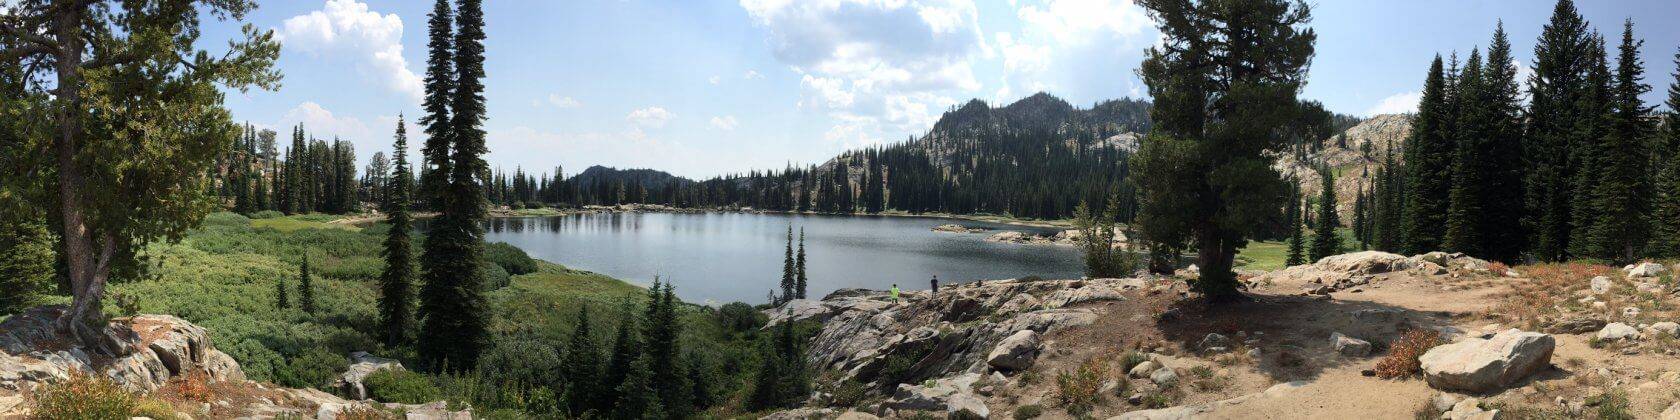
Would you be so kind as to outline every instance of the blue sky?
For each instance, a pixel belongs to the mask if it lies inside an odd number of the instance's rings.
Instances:
[[[973,98],[1004,104],[1042,89],[1083,107],[1104,99],[1141,96],[1143,89],[1133,72],[1145,49],[1159,37],[1148,17],[1128,0],[490,0],[486,6],[490,163],[496,167],[543,172],[562,164],[570,174],[592,165],[658,168],[691,178],[819,162],[845,149],[896,141],[923,133],[944,110]],[[315,137],[353,140],[362,159],[389,148],[397,114],[416,115],[425,55],[425,26],[430,0],[268,0],[245,21],[278,32],[284,45],[279,65],[286,78],[280,91],[230,92],[227,103],[237,119],[281,131],[301,121]],[[1317,54],[1303,96],[1322,101],[1332,110],[1361,116],[1412,108],[1431,56],[1485,45],[1501,18],[1525,68],[1535,41],[1552,8],[1552,1],[1384,1],[1325,0],[1314,3]],[[1680,2],[1666,1],[1583,2],[1578,6],[1594,26],[1618,39],[1623,18],[1634,18],[1653,91],[1646,99],[1655,105],[1672,79],[1680,28],[1666,21],[1680,15]],[[218,44],[238,33],[235,22],[208,26],[204,40]]]

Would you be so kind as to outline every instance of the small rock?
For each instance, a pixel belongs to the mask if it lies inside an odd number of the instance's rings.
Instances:
[[[1640,334],[1636,328],[1623,323],[1618,322],[1608,324],[1596,334],[1596,339],[1609,341],[1622,340],[1634,340],[1638,339]]]
[[[1654,323],[1645,329],[1654,335],[1661,334],[1665,334],[1671,337],[1680,336],[1680,323],[1668,321]]]
[[[1596,276],[1590,280],[1590,288],[1594,294],[1602,294],[1608,292],[1612,284],[1610,278],[1606,276]]]
[[[1639,308],[1635,307],[1625,307],[1622,312],[1622,313],[1625,318],[1632,319],[1637,318],[1641,312]]]
[[[1555,322],[1545,329],[1546,332],[1556,334],[1579,334],[1593,332],[1603,328],[1606,324],[1606,320],[1583,316],[1572,316]]]
[[[1223,335],[1216,333],[1208,333],[1198,344],[1198,348],[1207,349],[1211,347],[1229,347],[1231,343],[1230,339]]]
[[[1658,277],[1668,272],[1667,268],[1660,264],[1649,262],[1643,262],[1635,265],[1627,269],[1627,278],[1631,279],[1633,278]]]
[[[953,420],[977,420],[989,418],[989,409],[983,400],[973,395],[959,394],[947,400],[947,418]]]
[[[1340,354],[1347,357],[1363,357],[1368,356],[1371,350],[1372,346],[1369,342],[1348,336],[1338,332],[1333,332],[1331,338],[1334,349]]]
[[[1454,394],[1438,392],[1431,399],[1431,403],[1435,410],[1441,412],[1451,411],[1454,406],[1464,399],[1463,398]]]
[[[1128,376],[1135,378],[1143,378],[1148,377],[1154,371],[1161,366],[1153,360],[1146,360],[1136,365],[1128,372]]]
[[[1176,383],[1179,379],[1177,373],[1172,369],[1168,367],[1161,367],[1150,374],[1150,380],[1157,385],[1165,386]]]

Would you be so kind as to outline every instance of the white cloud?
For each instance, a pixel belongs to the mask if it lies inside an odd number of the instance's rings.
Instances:
[[[582,103],[574,98],[567,96],[562,96],[558,94],[549,94],[547,98],[548,103],[558,108],[566,109],[582,107]]]
[[[733,131],[738,125],[737,119],[731,115],[727,115],[723,116],[715,116],[710,119],[710,125],[714,128],[724,131]]]
[[[743,75],[743,79],[749,80],[762,79],[764,76],[755,70],[747,70]]]
[[[1421,98],[1421,92],[1403,92],[1386,97],[1381,100],[1375,105],[1368,109],[1365,113],[1366,117],[1377,115],[1386,114],[1409,113],[1416,112],[1417,106]]]
[[[291,109],[282,115],[279,126],[290,127],[301,123],[308,134],[317,138],[328,139],[335,137],[354,140],[371,139],[374,132],[369,126],[359,119],[351,116],[339,116],[328,110],[316,102],[306,101]]]
[[[976,5],[970,0],[738,0],[753,21],[767,30],[772,55],[800,78],[802,92],[798,104],[801,109],[826,113],[834,122],[824,136],[828,141],[851,146],[877,144],[884,138],[897,139],[926,130],[950,101],[949,96],[974,96],[982,87],[973,69],[977,61],[995,56],[996,52],[981,33]]]
[[[1101,39],[1093,34],[1111,33],[1124,37],[1132,37],[1142,34],[1154,26],[1145,11],[1128,0],[1044,0],[1042,4],[1021,6],[1017,14],[1023,24],[1034,31],[1042,31],[1055,41],[1062,44],[1086,43]]]
[[[721,80],[720,76],[714,75],[708,78],[708,83],[712,85],[719,85]]]
[[[422,97],[422,79],[408,68],[401,42],[404,24],[397,14],[383,14],[370,10],[367,4],[352,0],[327,0],[322,9],[286,19],[278,33],[286,48],[302,51],[316,57],[351,56],[358,71],[368,77],[383,81],[389,89],[405,94],[417,101]]]
[[[668,121],[674,117],[674,114],[661,107],[654,106],[635,110],[629,113],[626,118],[630,122],[640,127],[657,128],[663,127]]]

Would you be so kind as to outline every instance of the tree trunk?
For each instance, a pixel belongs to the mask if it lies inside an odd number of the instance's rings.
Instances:
[[[1225,239],[1225,235],[1215,227],[1199,233],[1197,252],[1199,277],[1195,288],[1213,301],[1230,301],[1241,297],[1232,268],[1236,248]]]
[[[57,124],[54,146],[60,210],[66,269],[73,299],[71,306],[57,319],[59,330],[75,337],[92,348],[99,348],[98,333],[88,325],[87,321],[100,318],[100,303],[108,273],[108,263],[114,251],[115,243],[109,233],[99,235],[103,243],[95,256],[95,233],[86,221],[82,204],[81,188],[85,180],[77,160],[81,130],[80,110],[81,69],[84,43],[80,26],[82,10],[71,6],[55,17],[52,31],[60,45],[56,55],[55,70],[57,78],[55,117]]]

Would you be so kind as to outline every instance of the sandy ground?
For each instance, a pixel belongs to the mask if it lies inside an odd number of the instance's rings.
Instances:
[[[1094,325],[1064,330],[1047,337],[1046,351],[1023,384],[994,394],[989,400],[995,419],[1009,416],[1019,406],[1036,404],[1044,408],[1042,418],[1072,418],[1057,398],[1056,376],[1092,359],[1119,360],[1125,352],[1156,353],[1187,382],[1200,377],[1184,373],[1200,365],[1215,373],[1200,384],[1180,385],[1172,405],[1201,404],[1259,394],[1274,385],[1299,380],[1300,387],[1277,394],[1242,398],[1240,402],[1221,404],[1197,418],[1281,418],[1366,419],[1412,418],[1437,393],[1418,376],[1391,380],[1365,376],[1387,352],[1385,347],[1410,329],[1453,327],[1471,334],[1510,328],[1523,321],[1505,313],[1517,291],[1559,287],[1529,279],[1498,276],[1439,276],[1402,272],[1379,275],[1366,285],[1333,293],[1331,298],[1299,296],[1304,284],[1281,281],[1251,289],[1249,302],[1210,306],[1185,294],[1183,283],[1162,283],[1157,288],[1133,292],[1128,301],[1092,304],[1107,313]],[[1559,345],[1552,360],[1553,366],[1506,390],[1476,397],[1504,407],[1507,418],[1568,415],[1559,400],[1578,403],[1613,389],[1626,392],[1629,411],[1638,418],[1652,418],[1680,398],[1680,378],[1662,373],[1680,369],[1680,358],[1671,355],[1674,345],[1649,340],[1633,355],[1615,346],[1591,347],[1588,334],[1555,336]],[[1130,391],[1111,392],[1087,416],[1101,419],[1146,407],[1126,402],[1128,394],[1153,392],[1146,378],[1129,380]],[[1334,351],[1330,337],[1335,331],[1372,342],[1377,347],[1369,357],[1343,357]],[[1238,342],[1228,353],[1197,354],[1198,342],[1210,332],[1222,333]],[[1597,408],[1588,406],[1582,416],[1593,418]],[[1260,350],[1258,359],[1247,356],[1250,348]],[[1156,316],[1169,310],[1177,316]]]

